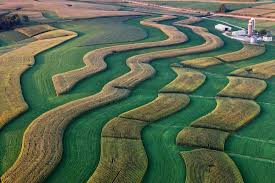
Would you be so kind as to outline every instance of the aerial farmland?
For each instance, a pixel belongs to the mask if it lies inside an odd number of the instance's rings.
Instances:
[[[247,0],[241,1],[227,0],[55,0],[0,0],[0,183],[275,183],[275,10],[275,1],[261,0]]]

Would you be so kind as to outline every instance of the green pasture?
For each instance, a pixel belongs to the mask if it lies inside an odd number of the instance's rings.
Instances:
[[[201,44],[205,41],[189,29],[177,27],[189,36],[189,41],[178,45],[116,53],[106,58],[108,69],[84,80],[79,83],[67,94],[56,97],[51,79],[53,75],[85,66],[81,60],[87,52],[102,47],[120,43],[158,41],[167,38],[162,32],[156,29],[140,25],[139,21],[145,17],[125,18],[114,17],[112,18],[99,18],[87,20],[61,21],[52,24],[57,27],[77,32],[80,36],[61,45],[46,51],[36,56],[36,64],[24,74],[21,79],[23,93],[26,101],[29,105],[29,110],[14,120],[0,131],[0,173],[2,174],[14,163],[20,151],[23,133],[29,124],[36,118],[43,113],[67,102],[95,94],[109,81],[129,71],[125,63],[126,59],[132,56],[153,51],[188,47]],[[108,121],[122,113],[145,104],[155,99],[159,90],[174,79],[177,75],[172,71],[170,64],[185,60],[217,55],[242,49],[242,43],[223,36],[214,29],[215,21],[205,20],[196,24],[208,28],[210,32],[220,36],[225,42],[224,47],[207,53],[196,54],[174,58],[156,60],[151,64],[156,70],[155,76],[145,81],[136,87],[128,98],[91,111],[76,118],[66,129],[63,140],[64,150],[61,162],[52,174],[47,178],[46,182],[67,183],[86,182],[96,168],[99,161],[100,151],[100,137],[102,128]],[[143,182],[175,183],[185,181],[185,165],[178,152],[191,150],[191,148],[183,146],[177,146],[175,142],[178,132],[195,120],[213,110],[216,106],[215,95],[224,88],[228,82],[226,75],[232,71],[238,68],[274,59],[274,46],[268,44],[266,53],[258,57],[231,64],[223,64],[211,67],[202,71],[207,77],[205,83],[196,91],[190,95],[190,104],[184,109],[168,117],[162,119],[145,127],[142,132],[142,138],[148,158],[149,164]],[[251,183],[263,182],[269,183],[274,171],[274,163],[275,137],[271,130],[275,128],[273,113],[275,109],[275,98],[272,92],[275,85],[275,81],[269,80],[267,90],[256,99],[262,108],[261,114],[248,125],[230,136],[226,144],[226,150],[238,166],[246,182]],[[51,19],[58,18],[53,14],[45,11],[44,16]],[[121,31],[135,31],[123,38]],[[170,24],[176,20],[164,21],[161,23]],[[108,29],[117,26],[111,33]],[[117,34],[121,36],[112,37]]]
[[[99,91],[105,83],[111,80],[121,74],[128,71],[128,67],[120,68],[121,64],[117,64],[117,62],[111,62],[112,66],[108,67],[119,66],[115,71],[113,68],[111,72],[102,72],[99,77],[95,78],[92,77],[84,82],[75,87],[75,89],[69,94],[57,97],[54,90],[51,77],[56,74],[84,66],[82,59],[85,53],[92,50],[105,45],[85,47],[78,47],[77,45],[81,43],[98,32],[88,26],[94,27],[93,20],[87,20],[82,26],[76,27],[73,26],[73,22],[60,23],[60,28],[70,29],[79,33],[79,37],[74,39],[54,48],[44,52],[36,57],[36,63],[34,67],[29,70],[23,75],[21,80],[23,93],[26,101],[29,105],[29,110],[25,113],[17,118],[0,131],[0,144],[1,148],[0,153],[1,160],[0,169],[1,174],[10,167],[17,157],[21,147],[22,136],[29,123],[43,113],[57,106],[76,99],[91,95]],[[155,41],[167,38],[158,30],[151,28],[144,28],[148,35],[147,39],[140,41]],[[140,21],[140,19],[135,19],[128,22],[130,25]],[[132,55],[129,53],[125,53],[123,57],[127,58],[127,54]],[[124,61],[119,59],[122,63]],[[111,17],[109,20],[112,21]],[[118,57],[122,58],[123,56]]]

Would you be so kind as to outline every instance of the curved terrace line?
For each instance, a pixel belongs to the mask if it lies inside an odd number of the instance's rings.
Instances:
[[[176,27],[155,23],[157,22],[165,20],[175,19],[175,16],[167,15],[162,15],[164,16],[152,18],[147,19],[140,22],[143,25],[152,27],[160,29],[162,32],[168,36],[168,39],[160,41],[151,42],[143,43],[134,43],[128,44],[118,45],[97,49],[93,51],[89,52],[83,57],[83,61],[86,65],[84,67],[55,75],[52,78],[53,82],[57,95],[59,95],[69,91],[72,88],[80,81],[92,75],[107,69],[107,65],[104,59],[109,55],[114,53],[134,50],[138,49],[142,49],[156,47],[165,46],[182,43],[188,40],[187,36],[180,31],[175,28]]]
[[[62,142],[63,134],[68,124],[70,124],[75,118],[84,113],[93,109],[125,98],[129,95],[131,91],[130,89],[146,79],[153,76],[155,71],[149,63],[154,60],[164,58],[169,58],[184,55],[204,52],[218,48],[223,46],[223,41],[218,37],[208,32],[205,28],[190,26],[194,33],[199,34],[206,40],[206,42],[198,46],[160,51],[135,56],[127,59],[127,64],[131,70],[127,73],[113,80],[105,85],[100,92],[94,95],[73,101],[53,109],[43,114],[33,121],[26,130],[24,134],[21,152],[18,158],[11,168],[0,178],[4,182],[9,182],[13,183],[18,182],[41,182],[49,175],[60,161],[61,159],[63,149]]]
[[[0,56],[0,109],[0,129],[10,121],[28,109],[28,106],[24,99],[21,89],[20,79],[22,74],[28,69],[34,65],[35,61],[34,56],[41,52],[58,45],[77,36],[77,34],[71,31],[67,31],[66,36],[62,36],[49,39],[42,39],[34,41],[17,49],[11,51],[4,54]],[[65,31],[64,29],[59,31]],[[40,34],[43,35],[44,33]]]

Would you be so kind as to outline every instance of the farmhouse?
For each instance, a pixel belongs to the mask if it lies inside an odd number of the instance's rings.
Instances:
[[[223,32],[226,31],[231,31],[232,28],[226,25],[222,24],[217,24],[216,26],[215,24],[215,29]]]

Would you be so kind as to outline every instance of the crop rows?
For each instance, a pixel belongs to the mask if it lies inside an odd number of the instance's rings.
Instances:
[[[188,66],[190,66],[196,68],[205,68],[211,66],[220,64],[226,62],[224,63],[229,63],[244,60],[258,56],[263,54],[264,52],[265,54],[265,46],[259,45],[255,45],[247,44],[243,43],[244,47],[241,50],[230,53],[219,55],[214,57],[210,57],[198,58],[192,60],[182,61],[182,64]]]
[[[160,92],[165,92],[186,93],[190,93],[194,91],[205,81],[206,77],[201,73],[193,69],[186,68],[180,67],[171,67],[178,76],[177,79],[170,83],[160,90]]]
[[[248,77],[262,79],[268,79],[275,75],[275,60],[271,60],[271,61],[266,62],[258,64],[257,64],[243,68],[241,68],[231,73],[231,75],[243,77]]]
[[[76,36],[76,34],[70,34],[72,35],[62,37],[52,38],[54,39],[37,40],[19,48],[6,53],[0,56],[0,73],[1,73],[0,77],[1,81],[0,86],[0,128],[1,128],[12,119],[14,118],[23,112],[27,110],[28,106],[25,102],[21,91],[20,80],[21,74],[33,65],[35,61],[34,56],[41,52],[64,42]]]
[[[229,81],[228,85],[221,91],[218,94],[218,96],[224,96],[241,98],[246,99],[254,99],[261,93],[266,89],[267,85],[265,81],[257,79],[249,78],[235,77],[232,76],[228,77]]]
[[[159,97],[150,103],[122,114],[107,123],[103,129],[101,141],[101,156],[99,164],[96,170],[88,182],[110,182],[108,181],[117,182],[141,182],[147,167],[147,158],[141,139],[141,135],[140,133],[143,127],[161,118],[165,117],[178,111],[187,106],[189,102],[189,98],[183,94],[160,94]],[[111,141],[112,145],[111,146],[105,143],[107,141]],[[131,151],[128,151],[129,147]]]
[[[249,78],[237,77],[228,77],[230,82],[228,84],[223,90],[218,93],[218,97],[216,97],[217,105],[215,109],[209,113],[192,122],[190,126],[179,132],[177,136],[177,144],[180,145],[203,148],[181,153],[187,168],[186,182],[244,182],[237,167],[227,154],[223,152],[225,142],[230,133],[234,132],[250,122],[260,113],[260,106],[252,100],[247,99],[255,99],[259,94],[265,90],[266,86],[266,82],[262,80]],[[187,65],[196,68],[205,68],[212,65],[221,64],[225,62],[233,62],[250,58],[263,54],[265,52],[265,48],[261,46],[250,45],[245,45],[244,48],[238,51],[213,57],[209,57],[185,61],[182,62],[183,65]],[[253,50],[250,53],[249,49]]]
[[[62,154],[62,139],[65,128],[71,121],[81,114],[85,112],[112,102],[120,100],[127,97],[130,93],[130,88],[133,87],[142,81],[150,77],[154,74],[154,70],[148,63],[156,59],[165,58],[195,53],[205,52],[222,46],[223,42],[218,37],[211,34],[203,28],[191,26],[190,28],[196,33],[199,33],[206,41],[204,44],[194,47],[153,52],[132,57],[127,60],[127,65],[130,67],[131,71],[122,76],[115,79],[104,86],[100,92],[94,95],[73,101],[53,109],[43,114],[32,122],[30,126],[25,131],[20,155],[14,164],[1,178],[3,182],[16,182],[17,180],[25,182],[39,182],[45,179],[59,162]]]
[[[187,152],[182,152],[181,154],[185,162],[186,166],[186,178],[185,182],[188,183],[206,182],[217,183],[242,183],[243,181],[240,173],[239,172],[237,167],[231,159],[226,153],[220,151],[205,149],[197,149]]]
[[[183,93],[193,87],[197,89],[204,81],[204,75],[194,70],[190,70],[183,68],[177,68],[177,73],[178,75],[176,79],[169,84],[175,83],[181,80],[188,80],[189,76],[200,74],[200,77],[193,77],[193,81],[196,83],[196,87],[194,87],[194,83],[187,82],[180,87],[184,90],[179,91],[171,89],[171,93],[160,93],[156,99],[149,103],[124,113],[113,119],[104,126],[101,136],[102,136],[101,141],[101,155],[99,164],[96,170],[88,182],[141,182],[148,165],[147,158],[141,139],[141,130],[147,125],[172,114],[186,107],[189,103],[189,97]],[[105,143],[108,138],[114,145],[111,147],[105,144]],[[128,151],[128,147],[137,151],[137,152]],[[121,144],[127,142],[127,147],[121,145]],[[129,147],[128,143],[132,142]],[[185,76],[183,72],[187,72]],[[131,146],[135,144],[135,147]],[[139,155],[135,154],[139,152]]]
[[[139,49],[150,48],[160,46],[164,46],[186,42],[188,38],[182,33],[173,27],[172,26],[162,25],[155,22],[177,18],[174,16],[163,15],[165,16],[147,19],[140,22],[143,25],[157,28],[159,29],[168,36],[168,39],[161,41],[156,42],[140,43],[120,45],[117,45],[109,47],[102,48],[92,51],[88,53],[84,56],[83,60],[86,66],[82,68],[66,72],[67,73],[61,73],[56,75],[52,78],[56,92],[59,95],[68,91],[81,80],[87,77],[107,69],[107,65],[104,60],[108,55],[115,53]]]
[[[265,46],[263,45],[255,45],[244,43],[243,42],[244,47],[240,50],[235,52],[225,54],[217,56],[217,58],[225,62],[233,62],[247,59],[261,55],[264,53],[265,53]]]
[[[31,26],[20,28],[15,29],[16,31],[26,35],[26,36],[31,37],[38,35],[45,32],[56,30],[56,28],[46,24],[42,24],[44,25],[39,25]]]

